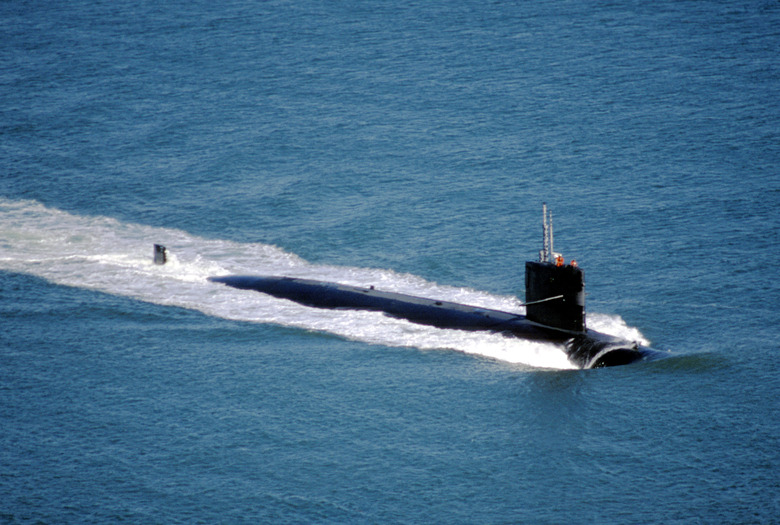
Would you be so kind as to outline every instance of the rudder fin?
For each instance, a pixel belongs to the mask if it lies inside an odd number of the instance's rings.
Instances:
[[[155,265],[162,265],[166,264],[167,260],[167,250],[165,246],[158,244],[154,244],[153,260]]]

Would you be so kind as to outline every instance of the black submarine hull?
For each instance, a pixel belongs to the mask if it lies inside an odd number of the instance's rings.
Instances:
[[[232,276],[209,277],[210,281],[241,289],[252,290],[312,307],[330,309],[349,309],[378,311],[393,317],[440,328],[473,331],[487,331],[529,340],[549,342],[560,346],[574,365],[583,369],[614,366],[632,363],[653,355],[653,351],[635,343],[587,329],[580,332],[552,328],[529,320],[524,316],[508,312],[384,291],[341,284],[289,277],[257,276]]]

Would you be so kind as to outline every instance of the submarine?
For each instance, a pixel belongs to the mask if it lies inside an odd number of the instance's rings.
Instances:
[[[230,275],[208,277],[209,281],[240,289],[257,291],[277,298],[290,300],[309,307],[328,309],[347,309],[377,311],[392,317],[439,328],[472,331],[486,331],[527,340],[551,343],[561,348],[572,364],[581,369],[608,367],[628,364],[660,355],[657,351],[630,341],[586,328],[584,273],[574,260],[566,264],[562,255],[553,251],[553,236],[552,215],[543,203],[543,245],[538,261],[527,261],[525,267],[525,315],[393,292],[377,290],[372,286],[364,287],[285,276]],[[154,258],[155,264],[166,264],[166,248],[155,244]]]

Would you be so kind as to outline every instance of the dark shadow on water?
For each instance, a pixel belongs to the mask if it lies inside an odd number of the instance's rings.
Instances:
[[[654,372],[668,373],[669,372],[710,372],[724,370],[730,368],[729,360],[722,355],[711,352],[696,353],[679,355],[671,354],[667,356],[638,364],[646,370]]]

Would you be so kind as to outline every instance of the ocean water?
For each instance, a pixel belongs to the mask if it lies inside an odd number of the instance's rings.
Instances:
[[[779,286],[775,268],[780,255],[780,6],[777,1],[710,2],[384,2],[380,1],[56,2],[11,0],[0,5],[0,523],[780,523]],[[667,354],[663,359],[607,369],[576,371],[556,347],[495,336],[423,327],[375,313],[320,310],[207,282],[207,276],[231,273],[296,275],[522,312],[524,260],[535,258],[541,246],[541,202],[554,211],[556,249],[585,268],[589,327],[642,342]],[[172,262],[161,268],[151,263],[153,242],[168,246]]]

